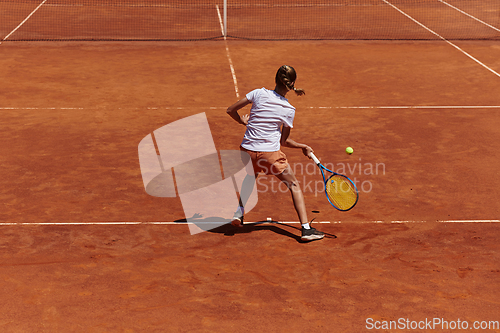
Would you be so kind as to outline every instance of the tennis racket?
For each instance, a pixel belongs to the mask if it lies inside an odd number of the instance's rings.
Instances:
[[[340,211],[347,211],[353,208],[358,203],[359,193],[354,183],[346,176],[333,172],[322,165],[316,156],[312,153],[310,153],[310,157],[317,165],[321,171],[325,185],[325,193],[330,204]],[[327,179],[325,171],[331,173]]]

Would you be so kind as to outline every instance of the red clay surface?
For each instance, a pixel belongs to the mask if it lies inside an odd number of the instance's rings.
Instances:
[[[237,100],[223,41],[187,43],[3,43],[0,47],[0,119],[2,181],[0,221],[1,281],[0,329],[5,332],[357,332],[368,331],[365,319],[421,321],[438,317],[448,321],[500,321],[497,283],[500,273],[497,223],[436,223],[445,220],[498,220],[500,207],[495,195],[500,182],[498,171],[500,140],[498,115],[500,102],[500,78],[443,42],[227,42],[237,76],[240,95],[263,86],[273,89],[274,73],[281,64],[293,65],[298,73],[297,86],[306,89],[305,97],[288,96],[297,109],[292,139],[310,144],[324,161],[347,167],[346,173],[365,185],[356,208],[343,214],[328,205],[323,195],[306,186],[321,179],[319,173],[296,172],[302,183],[311,220],[341,222],[315,225],[334,236],[309,244],[298,243],[298,224],[251,227],[239,231],[229,227],[191,236],[186,225],[124,225],[42,226],[35,223],[154,221],[172,221],[185,219],[179,200],[147,196],[143,187],[137,153],[138,142],[151,131],[186,116],[206,112],[217,149],[237,149],[245,129],[225,115],[225,108]],[[283,221],[297,221],[289,193],[259,192],[259,204],[246,216],[249,222],[271,217]],[[492,69],[500,72],[499,42],[461,42],[457,44]],[[311,164],[297,150],[285,150],[292,165]],[[426,108],[376,108],[382,106],[430,106]],[[354,147],[354,155],[343,153],[346,146]],[[378,173],[368,171],[370,166],[380,165]],[[8,225],[4,223],[30,223],[34,225]],[[394,224],[390,221],[416,221]]]

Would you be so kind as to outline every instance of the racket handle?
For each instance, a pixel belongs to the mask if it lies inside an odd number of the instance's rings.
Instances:
[[[316,156],[311,152],[309,155],[314,162],[315,163],[318,165],[320,164],[320,162]]]

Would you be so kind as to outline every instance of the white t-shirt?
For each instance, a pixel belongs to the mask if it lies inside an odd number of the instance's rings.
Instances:
[[[243,140],[241,146],[248,150],[262,152],[272,152],[280,150],[281,129],[282,125],[293,128],[293,122],[295,114],[295,108],[290,104],[286,98],[280,95],[273,90],[269,90],[265,88],[261,88],[250,92],[245,96],[252,104],[250,115]]]

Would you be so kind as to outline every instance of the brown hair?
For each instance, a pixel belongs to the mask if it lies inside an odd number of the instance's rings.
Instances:
[[[279,68],[279,69],[276,74],[275,81],[277,85],[284,87],[288,90],[293,90],[298,96],[305,94],[305,92],[303,89],[295,88],[294,85],[297,76],[294,68],[290,66],[284,65]]]

